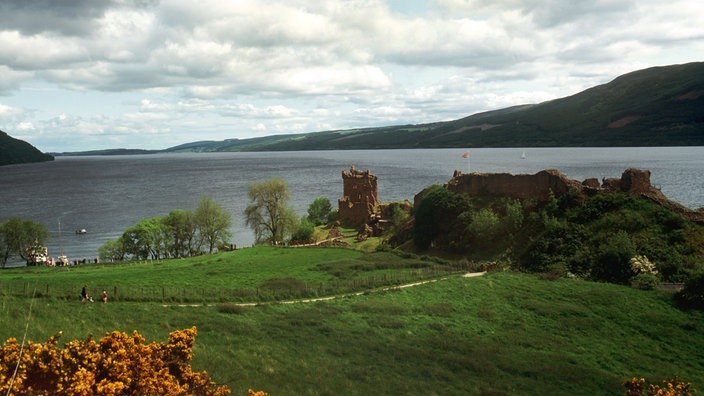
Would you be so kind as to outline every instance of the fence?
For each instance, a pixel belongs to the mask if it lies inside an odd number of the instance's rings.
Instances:
[[[315,283],[308,283],[295,279],[284,279],[274,285],[262,286],[254,288],[218,288],[196,287],[140,287],[116,285],[92,285],[89,295],[99,302],[103,289],[108,292],[110,301],[173,302],[187,303],[202,302],[263,302],[297,298],[311,298],[401,285],[422,280],[433,279],[455,273],[465,272],[471,269],[469,265],[438,265],[406,272],[394,272],[362,278]],[[0,284],[0,296],[51,298],[68,300],[79,299],[80,289],[60,284],[34,283],[18,280],[3,280]]]

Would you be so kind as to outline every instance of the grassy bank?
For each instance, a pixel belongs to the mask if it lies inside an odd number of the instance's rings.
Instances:
[[[420,286],[310,304],[267,304],[243,308],[226,302],[197,307],[164,307],[161,302],[122,302],[82,304],[74,300],[5,296],[0,299],[0,338],[21,337],[28,321],[28,338],[40,342],[62,329],[64,341],[115,330],[138,331],[150,341],[164,341],[171,330],[198,326],[193,366],[209,372],[218,382],[230,385],[236,394],[246,394],[246,388],[263,389],[274,395],[377,394],[585,394],[622,394],[621,382],[635,375],[656,379],[675,374],[690,380],[700,389],[704,386],[704,362],[700,357],[704,346],[704,313],[680,311],[672,306],[668,295],[655,291],[648,292],[620,286],[571,280],[547,281],[532,276],[503,273],[492,273],[478,278],[450,277]],[[343,250],[332,250],[343,259],[322,258],[322,263],[309,262],[312,251],[290,249],[291,254],[309,257],[298,264],[309,268],[290,269],[304,278],[319,276],[320,265],[344,268],[364,258]],[[199,280],[202,264],[196,260],[180,269],[184,277]],[[92,284],[107,269],[87,268],[80,279]],[[3,271],[0,280],[36,276],[34,269],[26,272]],[[283,254],[275,249],[261,251],[258,255]],[[239,282],[231,274],[218,282]],[[215,263],[226,256],[200,258]],[[163,282],[183,282],[174,275]],[[138,283],[138,270],[133,276],[124,277]],[[154,275],[142,271],[145,282]],[[255,259],[252,265],[264,265]],[[357,276],[351,269],[347,276]],[[128,274],[131,266],[122,268]]]

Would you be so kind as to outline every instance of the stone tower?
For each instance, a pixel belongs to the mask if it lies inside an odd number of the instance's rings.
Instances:
[[[356,228],[369,222],[371,217],[379,203],[377,192],[377,177],[371,174],[369,170],[365,171],[357,171],[354,166],[351,166],[349,171],[342,170],[343,186],[343,197],[338,200],[338,219],[343,227],[352,227]]]

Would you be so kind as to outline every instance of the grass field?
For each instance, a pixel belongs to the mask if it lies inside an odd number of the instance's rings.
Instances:
[[[324,302],[289,304],[262,304],[246,308],[230,302],[211,302],[206,306],[167,306],[161,301],[116,301],[88,304],[69,298],[46,296],[34,299],[7,294],[0,298],[0,338],[22,338],[27,325],[27,339],[42,341],[62,329],[64,340],[101,336],[109,330],[138,331],[150,341],[165,341],[170,331],[195,325],[198,329],[193,367],[210,373],[218,383],[229,384],[236,395],[245,395],[247,388],[266,390],[272,395],[467,394],[584,394],[623,394],[622,382],[635,375],[655,380],[678,374],[700,388],[704,385],[704,313],[680,311],[672,305],[669,294],[659,291],[643,291],[621,286],[572,280],[546,281],[526,274],[492,273],[472,279],[449,274],[430,283],[394,291],[378,291]],[[405,267],[394,255],[372,257],[348,250],[254,248],[248,252],[161,263],[71,269],[65,279],[52,269],[1,270],[0,282],[37,284],[59,282],[96,284],[121,281],[140,288],[140,280],[178,285],[187,281],[233,289],[249,283],[266,283],[274,276],[315,282],[368,276],[371,272],[406,271],[427,261],[409,259]],[[207,275],[207,271],[218,271],[220,265],[234,267],[221,276]]]

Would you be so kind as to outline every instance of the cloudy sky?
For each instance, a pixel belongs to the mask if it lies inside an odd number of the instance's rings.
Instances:
[[[634,70],[648,67],[704,60],[704,1],[696,0],[139,0],[1,0],[0,11],[0,129],[45,151],[70,151],[113,148],[161,149],[188,142],[449,120],[484,111],[567,96]]]

